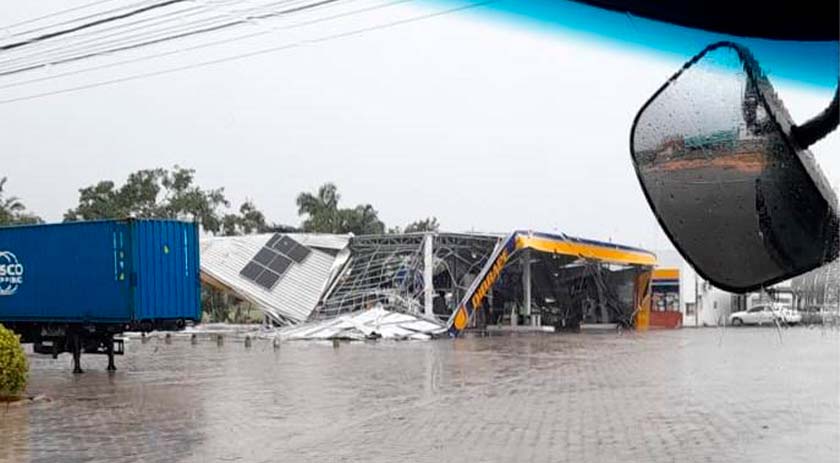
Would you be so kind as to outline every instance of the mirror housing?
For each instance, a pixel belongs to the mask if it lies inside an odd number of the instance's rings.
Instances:
[[[745,292],[788,279],[835,259],[838,255],[840,236],[837,213],[837,199],[810,152],[798,145],[793,133],[795,125],[758,64],[746,48],[730,42],[719,42],[709,46],[687,63],[648,100],[636,116],[631,132],[630,147],[635,170],[645,195],[662,228],[680,253],[704,278],[723,290]]]

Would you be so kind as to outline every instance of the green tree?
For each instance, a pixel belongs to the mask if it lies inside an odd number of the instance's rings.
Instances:
[[[427,232],[436,232],[440,230],[440,226],[436,217],[429,217],[424,219],[418,220],[411,223],[405,227],[404,233]]]
[[[378,212],[369,204],[359,205],[353,208],[339,208],[340,196],[335,185],[331,183],[326,183],[320,187],[315,194],[305,192],[298,194],[297,201],[299,215],[305,216],[302,226],[303,231],[308,232],[333,233],[352,233],[357,235],[383,233],[386,225],[378,218]]]
[[[382,234],[385,230],[385,225],[382,221],[378,219],[378,214],[371,204],[359,205],[351,209],[341,209],[339,215],[341,220],[341,224],[339,233],[352,233],[356,235],[375,234]]]
[[[267,223],[264,213],[260,212],[252,201],[247,200],[239,207],[239,214],[226,214],[222,220],[222,233],[226,236],[242,235],[254,233],[265,233],[275,231],[276,226]]]
[[[299,215],[307,215],[306,219],[302,222],[302,229],[307,232],[339,233],[340,223],[338,204],[340,197],[334,184],[330,183],[326,183],[320,187],[314,195],[310,193],[304,192],[299,194],[296,201]]]
[[[216,234],[222,229],[223,219],[220,208],[229,206],[223,192],[223,188],[205,190],[194,184],[194,170],[176,166],[170,171],[161,168],[141,170],[130,174],[124,184],[118,188],[113,181],[105,180],[79,190],[80,195],[77,207],[66,212],[63,218],[67,221],[124,218],[128,217],[145,218],[184,218],[200,223],[204,230]]]
[[[26,211],[26,207],[18,197],[12,196],[5,196],[4,190],[7,179],[5,176],[0,179],[0,226],[5,225],[14,225],[25,224],[42,223],[41,218]]]
[[[230,206],[223,193],[223,188],[205,190],[193,185],[195,170],[176,167],[173,171],[164,175],[161,180],[161,184],[165,189],[162,207],[166,214],[162,217],[177,218],[186,216],[201,224],[204,230],[215,234],[221,230],[222,220],[219,208]]]
[[[114,182],[110,181],[101,181],[95,185],[83,188],[79,190],[80,194],[79,203],[76,209],[68,210],[64,216],[65,221],[89,220],[111,218],[125,217],[130,214],[120,202],[120,198],[115,188]]]

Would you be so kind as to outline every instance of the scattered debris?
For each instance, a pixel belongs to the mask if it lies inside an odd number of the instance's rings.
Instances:
[[[285,328],[278,330],[276,339],[289,340],[330,340],[346,339],[350,340],[385,339],[429,340],[436,334],[445,332],[445,325],[415,316],[386,310],[380,306],[371,309],[337,317],[330,320],[306,323],[298,326]]]

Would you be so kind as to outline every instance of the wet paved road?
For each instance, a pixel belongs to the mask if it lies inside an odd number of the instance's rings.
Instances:
[[[85,356],[86,375],[72,376],[67,358],[30,357],[33,368],[28,392],[51,396],[54,401],[0,410],[0,461],[21,462],[141,461],[160,462],[362,461],[591,462],[743,461],[776,462],[803,461],[840,462],[840,332],[801,328],[785,330],[743,328],[739,329],[688,329],[668,332],[501,337],[419,342],[388,342],[345,344],[287,343],[275,352],[268,341],[256,341],[250,350],[228,337],[221,348],[207,338],[194,347],[188,339],[131,341],[114,377],[107,374],[103,357]]]

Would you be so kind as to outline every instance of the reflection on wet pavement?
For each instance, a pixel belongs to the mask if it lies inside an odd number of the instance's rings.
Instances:
[[[421,342],[331,343],[284,343],[276,351],[268,340],[255,340],[252,349],[229,337],[222,347],[206,336],[193,346],[188,336],[176,336],[169,345],[163,339],[131,340],[114,376],[105,373],[105,358],[84,356],[85,375],[71,375],[68,358],[31,357],[30,394],[46,394],[54,401],[0,409],[0,461],[18,462],[145,461],[160,462],[193,461],[476,461],[838,461],[840,451],[840,332],[796,327],[779,333],[772,329],[704,329],[646,333],[561,335],[477,338]]]

